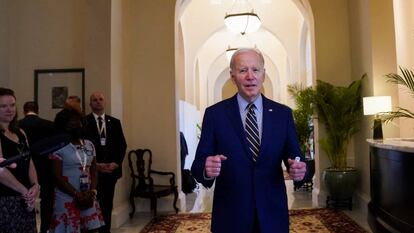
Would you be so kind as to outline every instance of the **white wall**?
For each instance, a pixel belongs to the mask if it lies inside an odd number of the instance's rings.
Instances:
[[[398,0],[394,0],[394,13],[396,41],[397,59],[397,65],[403,68],[407,68],[414,71],[414,43],[413,36],[414,22],[414,18],[412,13],[414,9],[414,1]],[[394,106],[398,106],[404,108],[414,111],[413,96],[408,93],[410,93],[405,87],[401,87],[398,91],[398,100],[393,99]],[[414,120],[410,119],[402,119],[402,117],[399,121],[400,137],[414,137]],[[402,75],[400,71],[398,69],[398,74]]]
[[[85,12],[80,9],[86,8],[84,2],[80,0],[68,1],[57,1],[49,0],[39,1],[9,0],[7,10],[9,13],[9,40],[7,43],[9,46],[9,57],[10,85],[16,92],[19,112],[22,112],[22,104],[26,101],[34,99],[34,69],[65,68],[84,67],[84,33],[82,24],[84,20],[84,16]]]
[[[195,157],[195,154],[198,143],[198,139],[197,137],[198,131],[197,126],[198,124],[201,128],[200,114],[197,110],[196,106],[184,101],[179,100],[179,130],[183,133],[187,143],[188,151],[188,155],[186,158],[185,169],[190,169]]]

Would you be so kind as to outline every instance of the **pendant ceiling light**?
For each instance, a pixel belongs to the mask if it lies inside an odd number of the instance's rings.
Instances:
[[[253,12],[246,12],[244,13],[243,13],[226,14],[224,21],[225,24],[229,30],[235,33],[239,33],[243,35],[246,33],[249,33],[257,31],[260,28],[261,24],[260,17],[259,19],[258,15]]]
[[[254,12],[253,7],[249,4],[247,0],[235,0],[235,1],[230,10],[224,18],[224,22],[227,28],[232,32],[244,35],[244,34],[254,32],[259,29],[261,25],[261,21],[258,15]]]
[[[241,48],[256,48],[256,44],[254,43],[250,40],[248,35],[238,34],[237,36],[236,34],[232,42],[228,44],[226,51],[225,49],[225,54],[229,62],[231,59],[231,58],[236,51]]]

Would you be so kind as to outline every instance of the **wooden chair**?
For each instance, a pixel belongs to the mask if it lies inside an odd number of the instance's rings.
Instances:
[[[136,150],[131,150],[128,154],[128,159],[129,165],[131,172],[132,182],[130,196],[130,203],[132,210],[129,215],[131,219],[135,212],[135,203],[134,198],[137,197],[150,199],[150,208],[155,217],[157,213],[157,198],[168,196],[174,193],[174,198],[173,207],[178,214],[178,207],[177,209],[176,204],[178,197],[178,190],[175,184],[175,174],[172,172],[164,172],[158,171],[151,169],[152,161],[152,154],[151,150],[147,149],[138,149]],[[153,175],[166,176],[170,176],[169,181],[169,185],[163,185],[154,183]]]

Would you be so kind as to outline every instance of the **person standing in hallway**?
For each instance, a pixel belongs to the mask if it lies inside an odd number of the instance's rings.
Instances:
[[[13,169],[3,168],[0,177],[0,232],[23,232],[32,233],[37,232],[35,214],[35,201],[40,188],[38,183],[37,174],[32,160],[30,157],[27,159],[22,159],[15,162],[17,166]],[[27,138],[23,130],[18,127],[16,104],[16,98],[13,90],[6,88],[0,87],[0,158],[8,159],[13,156],[28,152]]]
[[[203,121],[201,136],[192,167],[192,172],[197,181],[210,188],[215,181],[211,228],[212,233],[225,233],[229,232],[248,233],[289,233],[289,221],[286,190],[281,162],[285,163],[293,180],[302,180],[306,172],[306,165],[299,146],[292,115],[291,109],[284,105],[275,102],[262,95],[261,91],[265,76],[264,59],[262,53],[256,49],[239,49],[234,54],[230,63],[230,75],[238,90],[237,94],[206,109]]]
[[[40,205],[40,218],[41,222],[40,227],[40,233],[46,233],[49,228],[53,210],[54,184],[53,179],[50,179],[50,174],[52,173],[50,160],[45,156],[41,156],[33,153],[32,157],[38,176],[40,187],[40,196],[41,200]],[[19,127],[25,131],[28,139],[29,145],[32,145],[40,140],[51,136],[55,134],[54,123],[51,121],[38,117],[39,109],[38,104],[33,101],[29,101],[24,104],[23,108],[25,117],[19,121]]]
[[[65,132],[64,125],[64,116],[66,113],[64,112],[70,109],[73,109],[77,111],[82,114],[81,100],[79,96],[71,95],[73,96],[68,96],[67,99],[66,99],[62,110],[58,112],[55,116],[54,123],[56,131],[61,133],[64,132]]]
[[[69,138],[69,143],[49,155],[49,159],[51,160],[53,177],[55,178],[56,186],[54,194],[54,208],[49,233],[64,233],[68,232],[85,233],[97,232],[98,229],[105,224],[103,218],[99,204],[96,198],[97,191],[96,190],[97,180],[96,173],[96,152],[92,142],[84,138],[82,131],[82,122],[83,115],[78,111],[74,109],[68,109],[61,114],[62,125]]]
[[[106,225],[101,228],[99,232],[104,233],[110,232],[111,226],[111,215],[113,207],[113,201],[115,188],[117,180],[122,176],[122,164],[126,151],[127,146],[120,120],[117,119],[105,113],[105,98],[102,92],[97,92],[91,93],[90,100],[90,107],[93,112],[86,116],[84,128],[86,132],[87,138],[93,142],[95,146],[97,155],[98,184],[97,186],[98,198],[102,211]]]

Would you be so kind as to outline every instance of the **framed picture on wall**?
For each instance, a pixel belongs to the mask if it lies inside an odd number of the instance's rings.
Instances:
[[[85,109],[85,103],[84,99],[85,95],[85,68],[71,68],[69,69],[36,69],[34,72],[35,85],[34,86],[34,100],[39,104],[39,116],[46,119],[53,121],[56,114],[58,112],[63,108],[66,97],[75,95],[80,96],[81,100],[82,109]]]

